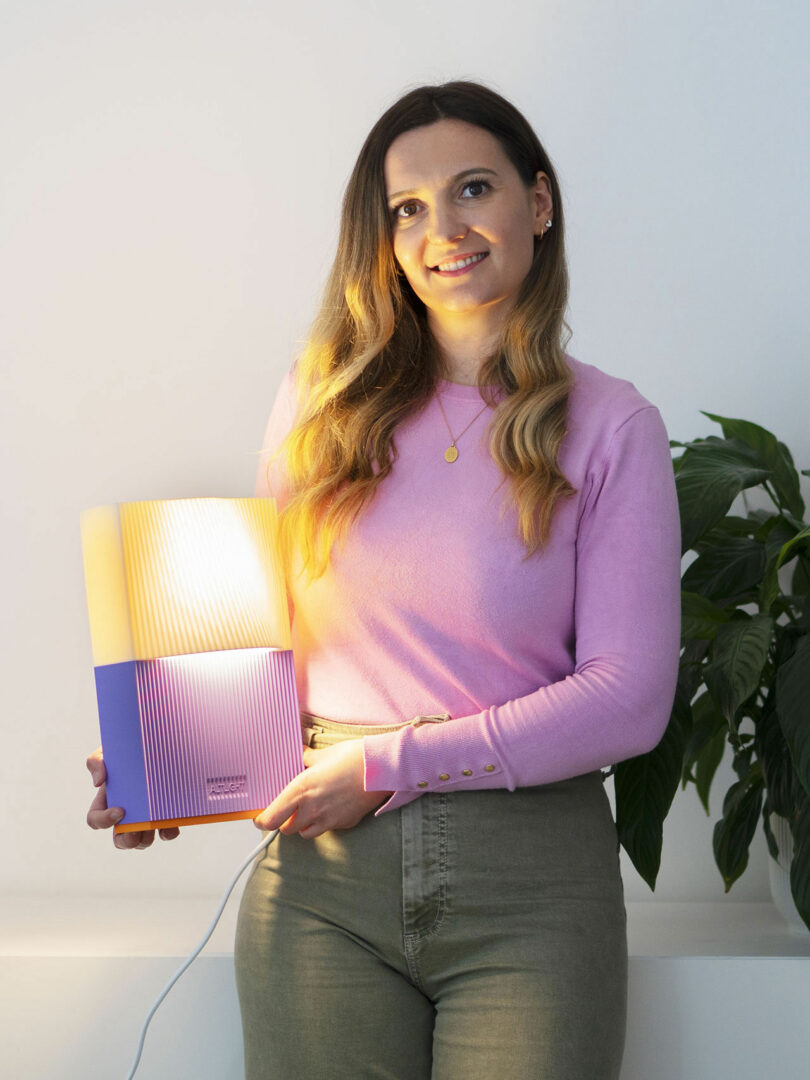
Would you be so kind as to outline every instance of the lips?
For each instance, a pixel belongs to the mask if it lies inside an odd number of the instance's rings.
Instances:
[[[437,264],[429,268],[432,272],[436,272],[442,274],[457,274],[470,269],[484,260],[488,256],[489,252],[471,252],[457,255],[451,258],[444,259],[440,264]],[[440,265],[451,266],[456,267],[451,270],[439,270]],[[461,267],[456,266],[459,262],[463,262],[470,259],[475,260]]]

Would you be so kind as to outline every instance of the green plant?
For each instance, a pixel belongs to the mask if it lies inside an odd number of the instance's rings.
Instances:
[[[677,689],[668,728],[654,751],[618,764],[615,771],[616,815],[619,840],[639,873],[653,890],[660,865],[663,825],[678,786],[693,782],[708,816],[711,783],[728,743],[731,747],[736,781],[729,787],[713,835],[714,858],[728,891],[748,865],[749,849],[760,815],[771,856],[778,855],[768,816],[772,812],[789,820],[794,846],[790,875],[792,894],[801,917],[810,928],[810,537],[798,476],[789,449],[771,433],[754,423],[703,413],[722,427],[723,438],[716,436],[670,445],[684,450],[673,462],[681,517],[682,551],[696,554],[682,576],[682,648]],[[753,487],[765,493],[773,508],[750,509],[744,493],[745,517],[728,512],[738,495]]]

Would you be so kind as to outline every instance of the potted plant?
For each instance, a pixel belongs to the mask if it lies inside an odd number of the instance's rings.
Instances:
[[[731,746],[736,778],[724,796],[722,815],[713,832],[714,857],[727,892],[747,867],[749,847],[760,817],[772,858],[780,855],[770,815],[788,822],[793,851],[790,866],[790,891],[801,920],[810,928],[810,533],[796,468],[788,448],[770,432],[751,422],[703,413],[721,426],[723,435],[670,444],[683,450],[673,461],[680,510],[683,554],[694,553],[682,576],[682,648],[677,689],[669,724],[658,746],[650,753],[619,763],[615,769],[616,817],[619,839],[637,870],[653,891],[660,865],[663,823],[679,785],[694,784],[708,816],[710,787],[727,744]],[[764,493],[765,508],[751,508],[744,493],[745,516],[729,513],[736,497],[750,489]]]

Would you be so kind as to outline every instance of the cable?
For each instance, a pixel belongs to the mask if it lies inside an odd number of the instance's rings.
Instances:
[[[173,986],[196,958],[209,940],[219,920],[232,891],[243,872],[258,855],[277,837],[279,830],[277,829],[269,833],[252,851],[240,866],[228,885],[211,924],[200,942],[172,977],[150,1009],[142,1028],[134,1062],[126,1080],[132,1080],[139,1065],[148,1027],[155,1013]]]

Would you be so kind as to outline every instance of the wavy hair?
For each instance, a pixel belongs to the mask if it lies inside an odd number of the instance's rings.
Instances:
[[[344,194],[337,250],[317,315],[296,367],[298,406],[297,422],[279,449],[288,477],[288,499],[280,517],[283,548],[288,561],[295,548],[311,578],[324,573],[335,541],[343,542],[348,530],[392,468],[397,455],[395,433],[398,423],[428,405],[444,368],[428,324],[425,307],[397,267],[393,252],[392,223],[387,204],[384,165],[389,146],[402,133],[446,118],[462,120],[486,130],[496,138],[527,186],[533,186],[539,169],[550,179],[555,225],[542,237],[535,236],[533,261],[505,323],[499,345],[480,367],[478,382],[482,398],[494,408],[489,430],[490,453],[509,482],[507,504],[515,506],[527,557],[547,543],[556,501],[576,493],[558,467],[558,452],[565,433],[568,401],[573,379],[564,351],[571,334],[564,317],[568,296],[562,199],[553,166],[530,124],[510,102],[479,82],[455,81],[418,87],[403,95],[375,123],[363,145]]]

